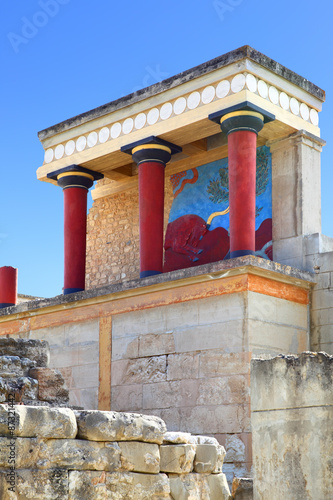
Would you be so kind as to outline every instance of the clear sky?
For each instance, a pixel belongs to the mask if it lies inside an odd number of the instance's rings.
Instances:
[[[263,0],[171,0],[160,2],[151,0],[118,2],[107,0],[3,0],[0,5],[1,67],[1,112],[0,265],[19,267],[19,293],[48,297],[60,294],[63,286],[63,194],[60,188],[36,180],[36,171],[43,161],[43,149],[36,132],[59,122],[169,77],[241,46],[247,44],[303,76],[326,91],[326,98],[320,118],[321,135],[327,142],[322,155],[322,209],[323,233],[333,237],[333,143],[332,130],[333,108],[332,85],[333,10],[332,1],[288,0],[271,1]]]

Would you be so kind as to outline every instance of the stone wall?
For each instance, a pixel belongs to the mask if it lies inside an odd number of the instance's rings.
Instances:
[[[89,212],[87,219],[87,251],[86,274],[86,289],[93,288],[109,284],[138,278],[139,274],[139,207],[138,190],[136,188],[115,195],[95,200]],[[165,207],[164,230],[166,230],[170,210],[173,198],[172,184],[167,177],[165,183]],[[104,179],[98,183],[105,183],[110,181]]]
[[[254,500],[279,500],[283,498],[297,500],[326,500],[332,497],[333,475],[332,459],[333,455],[333,435],[332,431],[333,413],[333,395],[332,391],[333,373],[333,357],[323,353],[304,352],[299,356],[281,356],[271,359],[254,359],[251,363],[251,396],[254,476]]]
[[[170,433],[161,419],[152,416],[96,411],[73,411],[68,408],[53,408],[5,405],[0,404],[0,499],[5,500],[23,500],[30,498],[37,500],[99,500],[104,499],[131,500],[184,500],[227,500],[231,498],[229,488],[222,467],[225,451],[214,439],[201,436],[192,436],[187,433]]]

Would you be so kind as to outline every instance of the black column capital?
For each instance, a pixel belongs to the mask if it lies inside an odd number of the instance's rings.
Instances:
[[[246,130],[254,132],[258,134],[263,127],[265,123],[272,121],[276,118],[274,115],[255,105],[247,101],[245,101],[236,105],[214,113],[209,115],[209,119],[220,125],[223,132],[228,135],[233,132],[241,130]]]
[[[154,136],[149,137],[122,147],[120,151],[132,155],[133,159],[138,165],[143,162],[156,162],[163,163],[164,165],[170,161],[172,155],[181,152],[182,148],[174,144]]]
[[[100,179],[104,177],[104,175],[98,172],[93,171],[77,165],[71,165],[55,171],[48,174],[47,177],[53,180],[57,180],[58,185],[64,189],[71,187],[79,187],[88,190],[92,186],[94,181]]]

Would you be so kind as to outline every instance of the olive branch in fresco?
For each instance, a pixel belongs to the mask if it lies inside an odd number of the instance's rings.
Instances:
[[[228,165],[219,169],[219,178],[210,181],[207,187],[207,192],[211,201],[220,204],[224,204],[229,202],[228,168]],[[256,155],[256,196],[263,194],[267,186],[269,178],[268,175],[268,152],[263,148],[258,148]],[[256,206],[256,216],[258,216],[263,207]]]

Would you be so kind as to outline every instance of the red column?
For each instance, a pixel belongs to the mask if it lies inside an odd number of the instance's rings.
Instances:
[[[220,120],[222,130],[227,134],[228,138],[229,195],[230,245],[230,257],[232,258],[255,253],[255,224],[256,202],[256,156],[257,134],[262,129],[264,122],[264,116],[257,112],[246,110],[241,110],[225,114]]]
[[[93,184],[94,180],[101,179],[103,175],[75,165],[70,166],[48,174],[48,177],[57,181],[58,185],[63,188],[64,194],[64,284],[63,293],[68,294],[83,291],[85,287],[86,240],[87,193],[89,189]]]
[[[154,136],[139,141],[122,147],[121,151],[131,155],[133,160],[137,163],[139,176],[139,214],[140,236],[140,278],[159,274],[163,272],[163,236],[164,214],[164,170],[172,155],[183,151],[180,147]]]
[[[164,215],[164,174],[165,164],[161,162],[143,162],[139,164],[139,214],[140,236],[140,277],[144,277],[162,273],[163,269],[163,237]]]
[[[64,294],[85,290],[85,275],[86,253],[86,225],[87,203],[87,189],[78,187],[69,187],[64,190],[64,253],[65,257],[64,264]]]
[[[5,266],[0,268],[0,308],[8,307],[17,304],[17,279],[18,271],[16,268]]]

